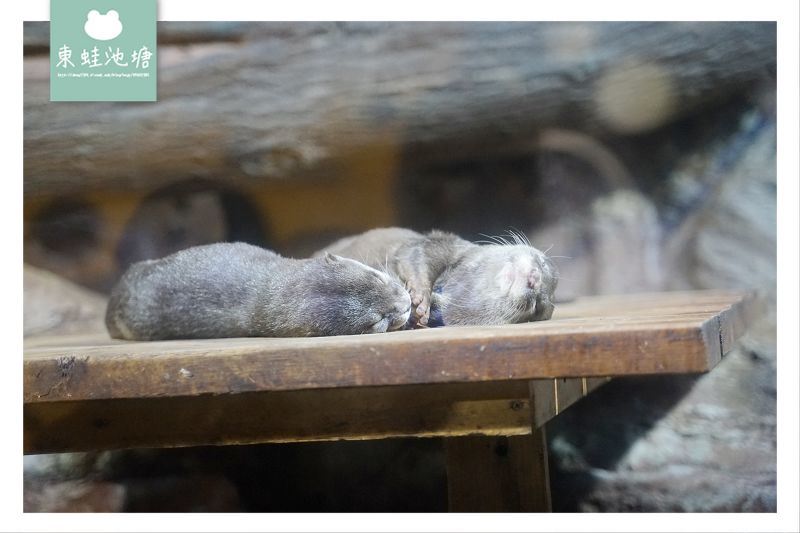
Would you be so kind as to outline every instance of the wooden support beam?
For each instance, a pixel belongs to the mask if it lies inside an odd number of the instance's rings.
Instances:
[[[585,395],[581,394],[565,395],[563,390],[557,398],[559,410],[555,410],[557,389],[552,379],[531,382],[532,394],[528,399],[529,387],[526,381],[333,389],[188,397],[33,403],[24,405],[24,453],[90,451],[112,449],[341,440],[358,440],[405,437],[523,436],[538,428]],[[580,385],[581,379],[570,380]]]
[[[286,442],[378,439],[392,437],[448,437],[474,434],[493,435],[523,435],[530,432],[530,414],[526,381],[512,382],[331,389],[186,397],[37,403],[24,406],[24,453],[38,453],[126,448],[243,444],[270,442]]]
[[[529,435],[505,437],[472,436],[445,439],[448,483],[448,504],[450,512],[550,512],[551,508],[546,438],[544,428],[539,428]]]
[[[472,436],[445,439],[448,482],[448,502],[450,512],[551,512],[548,456],[545,429],[540,423],[544,413],[551,414],[558,404],[558,380],[538,380],[530,382],[528,388],[530,411],[529,424],[532,432],[523,436],[497,437]],[[583,395],[570,395],[564,398],[573,401]]]

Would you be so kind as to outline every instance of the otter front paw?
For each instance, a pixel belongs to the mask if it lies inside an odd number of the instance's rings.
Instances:
[[[409,292],[412,304],[412,313],[410,319],[411,323],[416,327],[425,327],[427,324],[430,316],[431,294],[431,290],[422,290],[412,287],[408,287]]]

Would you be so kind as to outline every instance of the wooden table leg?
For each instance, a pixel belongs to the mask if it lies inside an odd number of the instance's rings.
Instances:
[[[531,435],[503,437],[472,436],[446,438],[445,443],[447,463],[449,510],[453,512],[551,512],[551,506],[547,455],[547,448],[544,428],[534,429]]]

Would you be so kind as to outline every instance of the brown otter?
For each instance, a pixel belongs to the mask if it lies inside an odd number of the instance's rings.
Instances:
[[[451,233],[432,231],[424,235],[404,228],[381,228],[339,240],[316,254],[333,253],[361,261],[376,268],[382,268],[405,284],[410,293],[415,311],[410,321],[419,325],[486,325],[515,323],[549,319],[554,311],[553,297],[558,281],[557,268],[546,255],[532,246],[522,235],[512,234],[513,241],[503,240],[482,244],[471,243]]]
[[[403,286],[386,274],[353,260],[328,254],[318,258],[301,260],[285,258],[271,251],[244,243],[220,243],[189,248],[160,259],[138,262],[131,266],[113,289],[106,313],[106,327],[113,338],[143,340],[256,336],[321,336],[382,332],[402,328],[410,314],[411,299]]]

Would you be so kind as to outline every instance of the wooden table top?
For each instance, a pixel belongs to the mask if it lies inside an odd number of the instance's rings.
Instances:
[[[88,400],[179,397],[250,392],[295,391],[316,389],[489,382],[551,378],[705,372],[713,368],[743,330],[756,311],[753,295],[739,291],[689,291],[646,294],[588,297],[557,306],[551,321],[488,327],[449,327],[368,335],[313,338],[249,338],[146,342],[117,341],[104,336],[61,336],[30,338],[24,342],[24,403]]]

